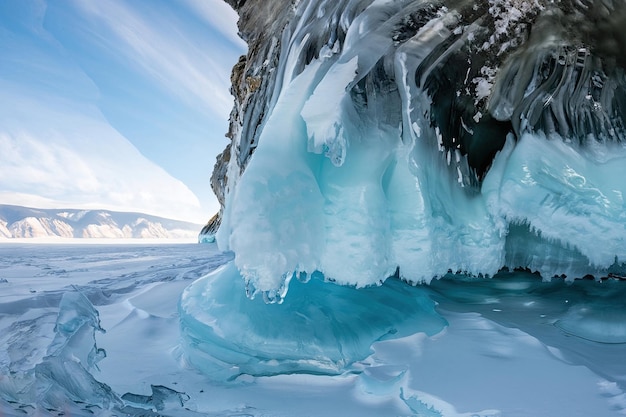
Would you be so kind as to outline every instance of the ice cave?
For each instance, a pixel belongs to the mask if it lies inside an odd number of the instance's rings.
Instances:
[[[232,91],[237,101],[231,115],[230,144],[218,159],[211,183],[222,204],[222,210],[203,231],[202,239],[216,240],[220,249],[234,252],[233,264],[190,286],[181,298],[181,324],[189,360],[211,377],[229,381],[243,374],[261,376],[289,373],[334,374],[353,371],[355,364],[367,357],[372,342],[417,331],[435,335],[447,325],[430,304],[419,301],[433,280],[501,278],[513,271],[536,274],[540,281],[588,279],[599,281],[623,276],[626,253],[625,166],[626,83],[623,55],[626,45],[620,26],[626,19],[626,9],[620,2],[490,0],[486,1],[310,1],[293,2],[287,7],[248,1],[230,2],[240,12],[240,35],[249,43],[249,53],[234,67]],[[584,324],[573,310],[555,326],[598,341],[621,340],[621,314],[604,325]],[[407,296],[391,290],[401,283],[417,286],[411,307],[402,305]],[[325,323],[324,328],[309,328],[309,322]]]
[[[20,355],[18,339],[0,336],[12,349],[0,362],[14,377],[0,376],[0,399],[29,414],[28,403],[44,402],[50,410],[60,410],[68,397],[76,414],[88,409],[80,400],[110,415],[233,416],[616,416],[626,414],[626,80],[626,4],[621,0],[284,0],[226,0],[239,13],[239,33],[249,48],[233,69],[231,89],[235,102],[230,119],[229,144],[218,159],[210,182],[222,208],[200,233],[200,241],[173,273],[164,260],[152,276],[147,270],[91,282],[77,294],[50,297],[61,305],[54,325],[48,316],[50,346],[28,357]],[[140,361],[123,352],[128,343],[120,329],[133,329],[131,340],[148,340],[154,349]],[[112,330],[103,335],[98,313],[110,316]],[[114,372],[125,367],[138,375],[130,383]],[[206,246],[212,249],[209,262],[200,255]]]
[[[221,249],[234,251],[236,264],[251,295],[262,293],[269,300],[279,301],[286,295],[293,275],[320,273],[329,281],[359,287],[378,285],[396,273],[410,283],[427,282],[450,271],[493,276],[502,268],[527,268],[545,277],[604,277],[613,262],[626,259],[624,207],[624,126],[626,98],[623,58],[626,46],[619,26],[626,15],[620,2],[490,0],[477,2],[347,1],[301,1],[284,8],[250,2],[235,3],[242,15],[241,34],[250,44],[250,54],[235,67],[233,91],[238,99],[231,118],[232,143],[219,158],[212,183],[223,203],[219,229],[211,228]]]
[[[234,252],[234,264],[186,289],[181,301],[181,321],[190,361],[219,379],[233,379],[242,374],[265,375],[294,372],[333,373],[352,371],[355,362],[368,356],[351,345],[355,338],[367,352],[373,341],[388,337],[389,324],[401,339],[403,325],[414,326],[434,313],[433,306],[405,308],[399,296],[386,294],[400,282],[419,286],[418,295],[432,279],[501,278],[512,270],[533,273],[541,280],[614,279],[623,275],[626,253],[625,166],[626,83],[623,55],[626,45],[620,26],[626,19],[626,8],[619,2],[489,0],[485,1],[343,1],[296,1],[288,7],[247,1],[231,3],[240,12],[240,34],[249,44],[249,54],[234,68],[232,90],[236,98],[229,134],[232,142],[217,161],[212,184],[222,203],[222,211],[203,232],[207,239],[215,238],[220,249]],[[597,325],[573,319],[578,313],[572,311],[555,325],[595,340],[621,340],[621,314],[610,320],[605,334]],[[355,321],[349,331],[340,327],[350,321],[339,316],[347,299]],[[445,322],[435,316],[422,331],[428,334]],[[257,311],[254,303],[283,303],[283,308],[264,307],[264,314]],[[326,323],[324,330],[308,329],[307,320]],[[365,305],[377,312],[374,319],[358,309]],[[237,316],[224,320],[231,305],[237,305]],[[348,287],[328,289],[328,283]],[[254,300],[243,302],[243,293]]]

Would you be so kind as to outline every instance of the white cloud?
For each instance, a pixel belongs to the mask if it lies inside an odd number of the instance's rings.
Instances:
[[[49,139],[45,142],[32,136],[27,132],[22,131],[16,134],[0,133],[0,147],[3,151],[1,156],[0,177],[7,187],[26,187],[44,194],[61,194],[71,191],[87,194],[92,193],[98,189],[98,180],[93,171],[77,153],[61,141],[57,143]]]
[[[162,19],[158,14],[153,13],[149,17],[133,8],[133,2],[114,0],[84,1],[76,0],[75,4],[84,14],[87,19],[105,25],[115,37],[107,40],[100,36],[103,43],[109,42],[108,47],[116,53],[122,54],[127,61],[137,66],[171,93],[188,102],[199,102],[221,117],[227,117],[232,107],[232,98],[229,92],[230,78],[230,65],[224,65],[224,56],[215,52],[221,49],[228,54],[237,54],[221,45],[212,45],[192,32],[183,32],[184,24],[174,24],[172,15]],[[202,11],[202,17],[206,19],[230,39],[234,40],[229,20],[234,18],[232,9],[227,17],[217,16],[207,18],[207,6],[195,5],[195,1],[191,0],[190,5],[196,10]],[[239,42],[243,51],[246,44]]]
[[[181,0],[177,3],[114,0],[51,2],[46,13],[44,0],[35,0],[33,5],[19,3],[27,9],[37,6],[36,10],[19,17],[27,20],[29,34],[23,35],[0,26],[0,32],[7,34],[5,42],[0,42],[0,54],[7,65],[0,67],[0,202],[40,207],[97,208],[140,211],[170,217],[203,222],[220,208],[216,199],[199,191],[204,208],[189,188],[142,155],[99,111],[99,97],[108,97],[107,105],[125,107],[141,106],[141,100],[108,94],[106,83],[101,84],[72,60],[72,53],[90,52],[85,59],[97,61],[100,55],[103,70],[111,71],[110,81],[115,82],[116,73],[126,77],[129,68],[145,82],[139,88],[158,89],[166,94],[145,95],[174,99],[163,103],[163,108],[184,112],[191,108],[204,120],[227,120],[233,100],[229,93],[231,68],[246,45],[236,36],[235,14],[222,0]],[[171,164],[167,167],[199,190],[198,181],[190,182],[188,173],[197,170],[209,189],[207,169],[195,165],[212,163],[211,145],[207,143],[208,156],[175,171]],[[142,131],[142,123],[150,123],[154,131],[160,122],[139,111],[140,118],[127,118],[133,125],[117,124],[130,135]],[[168,134],[170,157],[188,161],[188,154],[177,153],[175,126]],[[164,137],[149,137],[158,148]],[[211,127],[207,121],[207,141],[211,140]],[[189,19],[190,10],[198,19]],[[187,134],[182,126],[181,135]]]
[[[233,44],[238,46],[242,49],[248,48],[246,44],[238,35],[236,24],[238,17],[237,13],[223,0],[184,0],[184,3],[191,9],[209,25],[219,31],[225,38],[230,40]]]
[[[122,136],[103,119],[96,110],[85,108],[80,114],[60,101],[51,102],[49,96],[45,105],[25,97],[11,97],[5,93],[2,97],[19,108],[28,108],[30,113],[21,115],[0,104],[0,202],[6,204],[33,205],[44,208],[102,208],[125,211],[137,211],[166,217],[198,222],[206,221],[207,214],[200,206],[198,199],[188,187],[142,155]]]

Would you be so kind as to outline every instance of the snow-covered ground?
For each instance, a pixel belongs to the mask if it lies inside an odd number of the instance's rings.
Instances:
[[[505,273],[490,280],[444,279],[413,288],[392,279],[380,287],[359,290],[313,280],[307,283],[292,282],[285,303],[269,305],[239,296],[244,287],[228,266],[207,277],[210,272],[232,260],[229,254],[221,254],[213,244],[110,244],[106,245],[32,244],[20,242],[0,244],[0,416],[28,415],[259,416],[612,416],[626,415],[626,282],[614,280],[599,282],[587,280],[542,282],[535,274]],[[208,351],[234,361],[229,363],[198,354],[189,333],[181,332],[181,316],[195,311],[201,331],[203,324],[216,332],[206,339],[215,342],[221,334],[236,347],[230,352]],[[292,341],[300,342],[299,352],[315,351],[316,346],[306,345],[307,336],[311,343],[321,341],[320,353],[343,355],[343,367],[301,373],[297,365],[287,372]],[[247,363],[234,363],[248,347],[260,353],[247,356]],[[327,329],[343,328],[334,348]],[[200,278],[186,293],[186,306],[179,314],[179,302],[185,288]],[[272,345],[275,358],[270,362],[261,358]],[[320,366],[319,357],[312,357],[308,367]],[[387,332],[376,341],[376,331]],[[299,319],[311,330],[303,331]]]

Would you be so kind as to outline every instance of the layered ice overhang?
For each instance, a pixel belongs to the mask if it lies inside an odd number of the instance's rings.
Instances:
[[[626,146],[626,81],[624,70],[626,63],[626,6],[623,1],[599,0],[484,0],[474,1],[306,0],[283,2],[249,0],[230,3],[241,13],[240,30],[250,49],[233,70],[233,92],[236,98],[229,135],[233,142],[218,159],[212,183],[223,205],[217,239],[220,248],[234,251],[236,264],[251,295],[261,292],[269,302],[283,300],[292,277],[321,272],[327,280],[359,287],[380,283],[393,274],[413,283],[430,280],[449,271],[492,275],[504,266],[530,268],[547,277],[564,274],[570,277],[605,275],[626,258]]]

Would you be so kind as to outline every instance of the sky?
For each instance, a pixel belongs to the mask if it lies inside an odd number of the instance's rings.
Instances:
[[[210,186],[210,177],[216,157],[227,144],[228,117],[234,101],[229,91],[231,69],[247,46],[237,35],[235,12],[221,0],[1,0],[0,5],[0,203],[46,208],[97,208],[140,212],[201,223],[205,222],[220,208]]]

